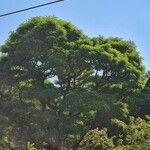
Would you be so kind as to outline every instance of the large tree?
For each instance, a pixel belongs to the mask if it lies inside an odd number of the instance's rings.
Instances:
[[[12,110],[12,114],[17,117],[19,124],[24,120],[24,126],[28,132],[30,130],[36,133],[38,127],[40,130],[40,139],[45,140],[51,138],[61,141],[65,141],[76,148],[84,135],[89,129],[99,126],[105,126],[112,117],[120,116],[124,116],[128,114],[127,106],[124,102],[128,98],[129,94],[135,93],[144,87],[144,68],[140,57],[133,42],[124,40],[119,38],[108,38],[98,37],[90,39],[74,26],[69,23],[54,17],[35,17],[20,25],[17,30],[11,33],[7,41],[1,48],[2,56],[0,62],[1,76],[6,82],[1,83],[11,86],[14,94],[16,95],[10,98],[14,100],[12,101],[8,98],[7,98],[9,105],[2,105],[3,110]],[[42,113],[39,107],[39,102],[42,107]],[[3,90],[5,94],[11,90]],[[35,138],[29,138],[32,140],[36,142]],[[14,81],[11,85],[9,81]],[[22,116],[20,112],[25,115]]]

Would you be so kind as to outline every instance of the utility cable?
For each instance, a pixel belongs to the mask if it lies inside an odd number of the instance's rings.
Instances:
[[[57,0],[55,1],[54,1],[47,3],[42,4],[35,6],[23,9],[11,12],[3,14],[0,15],[0,17],[3,17],[15,14],[19,13],[30,10],[34,9],[45,6],[50,5],[64,1],[66,0]]]

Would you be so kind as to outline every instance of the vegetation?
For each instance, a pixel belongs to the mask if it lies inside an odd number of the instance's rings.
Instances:
[[[150,106],[149,83],[146,84],[148,74],[146,74],[145,69],[142,63],[142,59],[136,49],[135,44],[131,41],[127,41],[120,38],[105,38],[101,36],[92,38],[87,37],[84,33],[69,23],[54,17],[35,17],[20,25],[17,30],[11,33],[5,44],[1,46],[0,69],[0,145],[0,149],[30,150],[69,149],[117,150],[126,149],[149,149],[150,137],[149,133],[150,129],[149,117],[150,113],[149,106]]]
[[[91,150],[109,150],[107,149],[114,150],[135,150],[133,149],[140,150],[148,150],[150,147],[150,119],[147,115],[146,120],[144,120],[140,118],[135,119],[134,117],[130,117],[129,119],[129,123],[127,124],[117,119],[113,119],[112,121],[112,125],[113,129],[118,132],[113,137],[109,138],[106,131],[108,131],[105,129],[100,129],[102,130],[97,129],[91,130],[84,136],[84,138],[80,144],[82,148],[82,149]]]

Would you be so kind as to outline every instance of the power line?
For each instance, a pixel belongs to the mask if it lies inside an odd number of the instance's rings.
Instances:
[[[47,3],[42,4],[35,6],[27,8],[24,9],[11,12],[0,15],[0,17],[3,17],[15,14],[26,11],[33,9],[34,9],[45,6],[57,3],[64,1],[66,0],[57,0],[55,1],[54,1]]]

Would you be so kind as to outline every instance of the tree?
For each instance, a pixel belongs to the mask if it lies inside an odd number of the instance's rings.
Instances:
[[[27,138],[39,148],[40,148],[43,142],[47,142],[50,146],[52,142],[64,144],[67,143],[67,147],[77,148],[80,142],[88,130],[98,127],[108,127],[111,118],[118,117],[121,119],[127,116],[128,112],[128,104],[126,104],[130,94],[135,93],[143,88],[144,78],[145,73],[141,58],[139,55],[133,42],[124,40],[119,38],[109,38],[97,37],[91,39],[83,34],[83,33],[71,24],[55,17],[35,17],[20,25],[17,30],[11,33],[7,41],[1,48],[2,56],[0,60],[0,70],[1,82],[3,82],[3,87],[1,84],[2,93],[6,96],[7,94],[6,101],[2,101],[0,106],[10,119],[13,116],[17,125],[27,135],[25,141],[27,143]],[[9,117],[9,110],[11,110],[11,114]],[[3,88],[5,84],[7,88]],[[3,79],[6,79],[4,84]]]

